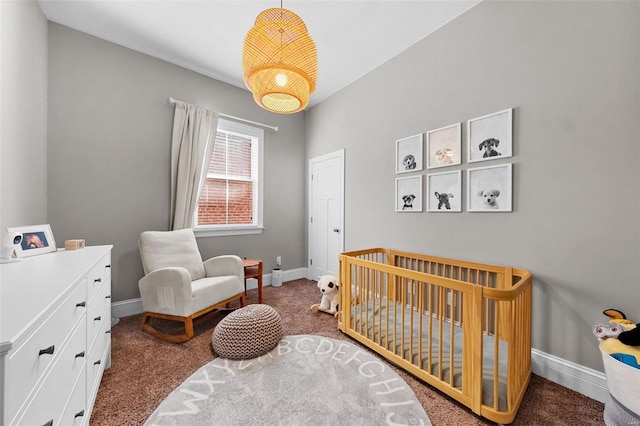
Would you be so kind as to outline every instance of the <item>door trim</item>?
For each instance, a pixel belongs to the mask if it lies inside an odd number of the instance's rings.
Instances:
[[[340,252],[344,252],[345,240],[344,217],[345,219],[345,148],[309,159],[308,174],[308,195],[307,234],[308,245],[307,256],[307,263],[308,279],[312,280],[318,277],[310,277],[312,269],[310,262],[311,249],[313,242],[311,236],[311,215],[313,211],[313,186],[312,175],[313,165],[330,159],[336,157],[340,159],[339,197],[342,207],[339,213],[340,230],[341,230],[339,239],[340,245]]]

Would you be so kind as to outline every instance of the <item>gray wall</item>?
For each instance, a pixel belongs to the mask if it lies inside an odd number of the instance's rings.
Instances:
[[[601,370],[601,360],[591,326],[606,319],[601,313],[606,308],[620,308],[628,317],[640,321],[638,286],[640,279],[640,175],[640,64],[640,3],[636,2],[483,2],[307,113],[306,133],[307,159],[346,147],[346,250],[380,246],[524,268],[534,273],[533,347],[575,363]],[[514,158],[434,170],[438,172],[513,162],[514,212],[506,213],[403,214],[394,212],[395,140],[508,108],[514,107]],[[466,195],[466,173],[463,172],[463,191]]]
[[[48,217],[57,240],[84,238],[88,245],[113,244],[113,293],[115,302],[139,297],[137,282],[143,274],[136,241],[142,230],[168,230],[169,210],[170,146],[174,107],[168,101],[169,97],[207,106],[223,113],[281,127],[278,132],[265,131],[264,212],[264,232],[260,235],[232,237],[207,237],[197,239],[204,258],[229,253],[264,259],[266,271],[275,266],[275,256],[282,256],[284,270],[307,266],[303,214],[305,202],[304,171],[304,116],[300,114],[289,116],[275,115],[257,107],[249,92],[57,24],[49,22],[49,76]]]
[[[47,22],[36,2],[1,1],[0,6],[1,50],[0,91],[0,204],[0,238],[4,238],[7,227],[47,223]]]
[[[601,371],[592,325],[603,320],[602,309],[616,307],[637,321],[640,317],[637,288],[640,277],[640,178],[640,111],[639,6],[637,2],[483,2],[400,55],[305,114],[275,116],[255,106],[248,92],[50,22],[49,27],[49,59],[47,64],[47,26],[36,2],[0,2],[2,29],[0,227],[50,222],[57,240],[85,238],[88,244],[114,244],[114,302],[138,297],[137,280],[142,274],[136,242],[139,231],[168,227],[169,148],[172,110],[167,97],[206,105],[232,115],[280,126],[280,133],[266,132],[265,231],[261,236],[203,238],[198,241],[205,256],[231,252],[265,259],[267,270],[281,254],[286,269],[306,266],[305,208],[306,202],[305,167],[309,158],[346,147],[346,249],[356,249],[378,245],[527,268],[534,272],[534,348]],[[507,108],[514,107],[514,157],[494,163],[514,162],[514,213],[398,214],[393,211],[395,139]],[[49,79],[47,147],[47,66]]]

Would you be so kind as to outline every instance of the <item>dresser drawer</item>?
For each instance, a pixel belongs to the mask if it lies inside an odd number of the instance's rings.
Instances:
[[[89,396],[94,396],[97,391],[104,368],[107,361],[106,356],[107,352],[110,347],[111,338],[110,317],[110,306],[102,314],[103,316],[108,317],[108,320],[102,322],[102,326],[98,332],[94,343],[89,352],[89,356],[87,358],[87,392]]]
[[[111,300],[110,291],[111,289],[109,280],[100,287],[87,309],[87,343],[89,350],[93,345],[95,340],[100,331],[104,329],[105,323],[106,323],[110,329],[110,314]]]
[[[110,252],[100,259],[94,267],[90,271],[88,275],[87,298],[88,303],[92,300],[96,293],[109,278],[110,280],[111,272],[111,259]]]
[[[9,390],[5,397],[5,411],[11,417],[17,413],[42,375],[57,357],[75,324],[80,323],[80,327],[76,328],[76,333],[80,333],[83,345],[86,345],[84,321],[86,310],[86,289],[84,281],[61,304],[22,345],[12,352],[6,360],[5,373],[5,389]]]
[[[60,424],[62,426],[79,426],[83,424],[88,424],[89,419],[85,418],[87,415],[85,383],[85,373],[84,368],[77,380],[73,391],[61,417]]]
[[[74,330],[68,343],[63,347],[52,368],[45,378],[24,413],[16,423],[20,425],[43,425],[52,420],[54,425],[65,425],[61,421],[63,410],[76,383],[82,383],[86,361],[86,344],[83,323],[79,323]]]

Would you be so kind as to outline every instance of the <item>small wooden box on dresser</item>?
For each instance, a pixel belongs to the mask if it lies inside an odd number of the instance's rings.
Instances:
[[[25,258],[13,263],[0,264],[0,425],[58,425],[71,426],[88,425],[103,371],[110,366],[111,322],[111,245],[86,247],[80,250],[69,251],[61,250],[54,253]]]

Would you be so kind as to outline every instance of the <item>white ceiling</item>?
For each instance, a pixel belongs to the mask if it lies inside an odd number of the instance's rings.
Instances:
[[[258,13],[267,8],[280,7],[280,2],[276,0],[249,1],[245,0],[80,0],[71,1],[51,0],[38,0],[46,17],[52,21],[169,62],[241,88],[246,88],[242,80],[241,54],[245,35],[252,26]],[[339,1],[284,0],[282,6],[294,12],[302,18],[317,46],[319,74],[316,91],[311,97],[310,106],[317,104],[388,60],[475,5],[481,0]]]

